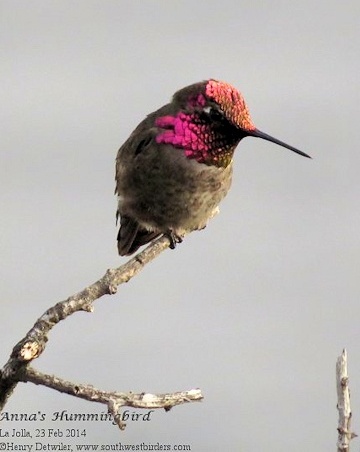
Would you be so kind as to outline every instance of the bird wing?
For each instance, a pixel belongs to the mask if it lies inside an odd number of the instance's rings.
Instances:
[[[134,159],[150,145],[155,135],[155,130],[146,126],[146,119],[135,130],[124,144],[120,147],[116,160],[116,173],[115,177],[116,183],[115,193],[119,195],[119,203],[117,213],[117,218],[120,218],[120,227],[117,238],[118,250],[120,256],[133,254],[140,247],[151,241],[161,234],[158,232],[150,231],[142,227],[135,218],[131,217],[128,213],[123,211],[122,206],[128,195],[126,190],[130,190],[131,180],[129,180],[130,168],[134,163]]]

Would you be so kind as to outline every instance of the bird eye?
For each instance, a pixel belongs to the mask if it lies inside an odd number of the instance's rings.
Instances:
[[[224,117],[221,111],[218,109],[211,106],[208,106],[203,109],[203,110],[210,118],[210,119],[214,121],[218,121],[224,119]]]

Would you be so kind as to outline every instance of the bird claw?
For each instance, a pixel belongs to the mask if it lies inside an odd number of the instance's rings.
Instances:
[[[173,231],[170,230],[164,234],[169,239],[170,243],[169,247],[171,248],[169,249],[175,249],[177,244],[182,242],[183,240],[184,239],[180,236],[175,234]]]

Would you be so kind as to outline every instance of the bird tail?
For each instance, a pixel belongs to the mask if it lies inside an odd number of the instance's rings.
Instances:
[[[138,248],[153,240],[161,234],[159,232],[151,231],[141,228],[137,221],[129,217],[125,216],[121,216],[120,228],[118,234],[117,239],[118,251],[120,256],[127,256],[132,254],[138,250]]]

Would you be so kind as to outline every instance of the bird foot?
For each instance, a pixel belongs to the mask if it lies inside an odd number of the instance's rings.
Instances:
[[[175,249],[175,248],[177,244],[182,242],[183,240],[182,236],[176,235],[171,229],[164,234],[170,241],[170,246],[169,244],[170,249]]]

